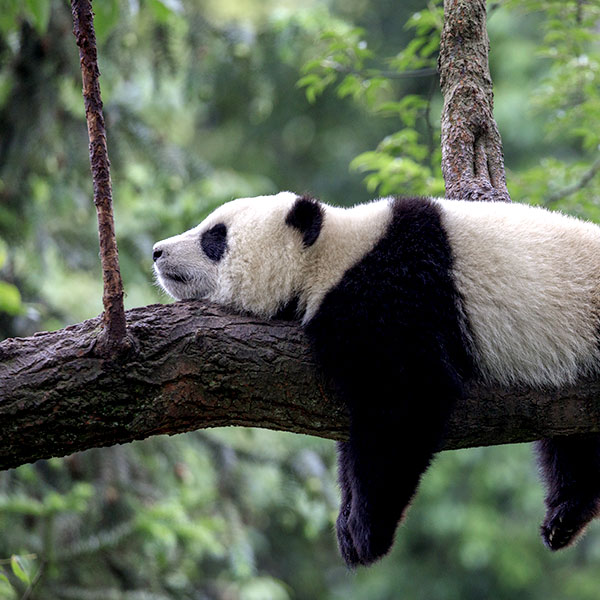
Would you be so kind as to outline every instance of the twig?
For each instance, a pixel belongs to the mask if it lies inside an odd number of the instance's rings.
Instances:
[[[354,75],[365,78],[382,77],[385,79],[402,79],[422,77],[428,77],[437,75],[437,69],[432,67],[425,67],[420,69],[404,71],[400,72],[398,71],[370,69],[354,69],[329,59],[321,61],[321,67],[330,68],[339,73],[349,75]]]
[[[106,350],[111,353],[123,348],[126,343],[126,324],[123,300],[123,287],[120,273],[112,207],[112,189],[100,90],[96,43],[93,21],[93,14],[90,0],[71,0],[74,27],[73,31],[78,44],[83,84],[83,92],[90,146],[90,160],[94,191],[94,202],[97,211],[101,261],[102,265],[104,290],[103,295],[104,314],[103,320]]]
[[[20,600],[29,600],[32,596],[34,590],[40,581],[45,572],[47,564],[45,560],[42,560],[37,570],[35,575],[28,585]]]
[[[584,188],[600,171],[600,157],[593,164],[588,171],[586,171],[579,181],[559,191],[550,194],[545,202],[545,205],[549,205],[567,197]]]

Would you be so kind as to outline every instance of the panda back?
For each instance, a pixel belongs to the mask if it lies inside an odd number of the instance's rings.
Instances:
[[[470,202],[450,200],[437,200],[442,209],[442,221],[454,254],[453,274],[457,289],[462,298],[473,337],[479,369],[488,381],[504,384],[521,383],[535,386],[560,385],[572,382],[579,376],[597,372],[600,364],[600,350],[598,340],[598,325],[600,313],[600,229],[595,225],[543,209],[519,204]]]

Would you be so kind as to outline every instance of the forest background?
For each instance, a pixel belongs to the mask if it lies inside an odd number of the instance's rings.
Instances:
[[[332,442],[290,434],[244,429],[202,431],[87,452],[0,472],[0,598],[108,600],[216,599],[223,600],[352,599],[597,599],[599,590],[600,530],[595,525],[575,548],[552,556],[542,545],[537,530],[543,515],[543,494],[528,445],[443,452],[428,473],[391,556],[371,569],[348,573],[336,552],[333,528],[338,503]],[[443,16],[438,2],[365,0],[274,1],[235,0],[102,0],[94,3],[115,202],[116,227],[128,308],[166,299],[153,284],[150,255],[153,242],[192,227],[217,205],[232,198],[289,189],[344,206],[386,194],[443,194],[439,144],[440,91],[435,67]],[[61,327],[100,314],[102,291],[78,57],[68,3],[62,0],[0,1],[0,339]],[[542,204],[600,222],[600,8],[597,2],[528,0],[488,4],[496,119],[503,137],[509,191],[514,201]]]

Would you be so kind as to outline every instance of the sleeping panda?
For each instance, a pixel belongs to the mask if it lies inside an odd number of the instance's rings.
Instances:
[[[337,443],[341,507],[337,523],[338,546],[348,566],[368,565],[387,553],[423,473],[441,444],[449,415],[469,379],[507,386],[519,384],[541,388],[566,385],[600,370],[600,227],[567,216],[524,205],[423,198],[387,198],[347,209],[329,206],[311,198],[283,192],[276,195],[239,199],[221,206],[193,230],[157,243],[153,252],[155,274],[161,286],[176,299],[205,299],[264,318],[294,318],[302,323],[319,364],[350,410],[350,441]],[[600,510],[600,435],[549,439],[537,442],[541,471],[547,487],[547,512],[541,531],[545,544],[553,551],[569,545]]]

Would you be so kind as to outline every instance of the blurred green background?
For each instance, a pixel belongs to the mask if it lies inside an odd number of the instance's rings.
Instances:
[[[100,600],[475,599],[597,599],[600,595],[600,529],[596,524],[576,547],[554,555],[544,549],[537,533],[543,514],[543,494],[529,446],[516,446],[444,452],[428,473],[390,556],[371,569],[348,572],[337,554],[333,530],[338,503],[333,442],[247,428],[204,431],[87,452],[0,473],[0,598]],[[94,4],[120,255],[127,307],[168,301],[153,284],[150,255],[153,242],[194,226],[215,206],[232,198],[289,189],[340,204],[353,204],[381,194],[442,194],[439,142],[440,95],[435,69],[442,16],[438,2],[373,0],[229,0],[97,0]],[[64,326],[101,313],[101,279],[78,58],[68,2],[61,0],[0,0],[0,339]],[[495,86],[495,114],[503,137],[509,189],[515,201],[543,204],[600,222],[600,6],[594,1],[513,0],[489,4],[490,63]]]

